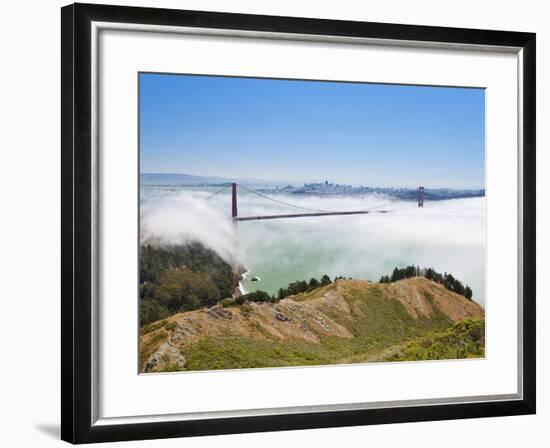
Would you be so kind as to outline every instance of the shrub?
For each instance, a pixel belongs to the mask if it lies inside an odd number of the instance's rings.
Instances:
[[[242,305],[246,302],[256,302],[260,303],[265,302],[274,302],[277,300],[272,296],[271,296],[266,292],[260,290],[245,294],[233,299],[234,304]]]
[[[401,352],[392,356],[389,360],[421,360],[444,359],[458,359],[484,357],[485,351],[485,324],[483,319],[470,319],[458,323],[444,332],[439,332],[429,336],[419,338],[408,343]]]
[[[166,320],[164,320],[143,326],[140,331],[140,335],[144,335],[163,327],[167,324]]]
[[[226,298],[222,300],[218,303],[224,308],[232,306],[236,304],[235,299],[231,298]]]
[[[172,330],[177,327],[177,322],[173,321],[171,322],[170,322],[165,325],[165,329],[168,330]]]

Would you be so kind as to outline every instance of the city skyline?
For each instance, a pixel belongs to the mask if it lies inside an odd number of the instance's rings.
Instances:
[[[485,93],[483,89],[311,81],[154,74],[141,73],[140,78],[140,159],[142,173],[180,173],[209,177],[261,179],[267,181],[298,183],[328,181],[342,184],[405,187],[423,185],[429,188],[484,188],[485,153]]]

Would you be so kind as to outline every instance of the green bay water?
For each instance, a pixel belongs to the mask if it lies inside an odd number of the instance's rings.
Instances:
[[[334,236],[330,229],[335,226],[342,227],[346,225],[346,217],[336,216],[318,218],[295,218],[301,222],[286,219],[267,221],[238,222],[238,229],[242,258],[249,271],[241,283],[247,292],[262,290],[275,295],[280,287],[285,287],[291,282],[303,280],[309,281],[313,277],[319,280],[325,273],[331,277],[340,276],[376,280],[380,270],[374,266],[369,267],[362,263],[345,263],[351,251],[347,241]],[[314,219],[326,220],[330,226],[319,225]],[[392,261],[388,260],[385,264],[388,269],[393,269]],[[256,277],[260,281],[252,281]],[[365,256],[370,257],[366,251]],[[369,225],[366,221],[363,225]]]
[[[277,246],[271,241],[264,241],[260,238],[254,238],[252,242],[243,243],[244,248],[242,252],[248,272],[245,278],[241,283],[247,292],[261,290],[276,295],[279,288],[286,287],[289,283],[299,280],[308,280],[313,277],[319,279],[324,273],[334,276],[329,267],[334,265],[340,255],[337,251],[329,254],[320,246],[311,246],[297,242],[293,240],[286,243],[280,240],[281,246]],[[284,221],[267,226],[260,223],[271,235],[279,231],[282,235],[287,233]],[[259,223],[239,223],[239,233],[243,238],[247,238],[247,233],[252,233],[248,227]],[[259,281],[252,280],[259,277]]]

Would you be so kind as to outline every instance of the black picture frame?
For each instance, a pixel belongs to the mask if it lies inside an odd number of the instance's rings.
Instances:
[[[62,214],[61,218],[62,260],[61,286],[62,290],[61,329],[62,349],[61,372],[61,438],[67,442],[80,443],[302,429],[514,415],[535,413],[536,405],[536,307],[536,247],[536,162],[535,158],[536,132],[535,62],[536,38],[534,33],[466,29],[285,17],[82,4],[74,4],[62,8],[61,58],[62,124]],[[523,193],[521,202],[523,217],[521,284],[523,303],[521,313],[523,321],[523,399],[504,401],[430,405],[322,412],[310,412],[261,416],[107,425],[94,425],[92,421],[92,328],[92,171],[91,148],[92,127],[91,86],[91,25],[92,21],[100,21],[274,32],[414,41],[515,47],[522,52],[523,107],[521,111],[522,139]]]

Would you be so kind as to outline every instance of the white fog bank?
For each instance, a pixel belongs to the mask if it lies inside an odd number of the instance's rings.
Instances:
[[[142,197],[141,216],[141,238],[173,243],[197,240],[215,250],[228,261],[238,259],[250,270],[249,279],[255,276],[262,278],[260,282],[244,282],[247,290],[262,289],[271,293],[293,281],[319,277],[324,274],[377,281],[381,275],[390,274],[394,267],[412,264],[422,267],[432,267],[441,272],[449,272],[473,289],[474,300],[484,305],[485,298],[485,198],[459,199],[444,201],[425,202],[424,208],[418,208],[414,202],[391,201],[384,197],[371,196],[362,198],[277,197],[304,207],[325,210],[387,210],[385,214],[375,213],[363,215],[315,217],[239,222],[236,241],[235,227],[230,219],[230,195],[224,195],[209,201],[204,200],[212,193],[194,190],[150,191]],[[249,215],[266,213],[260,199],[240,202],[239,214]]]

